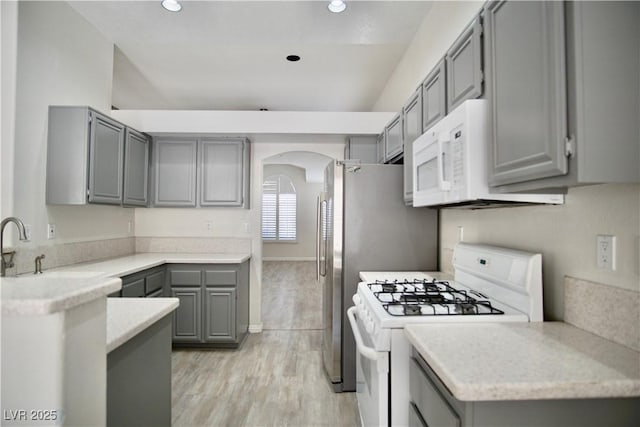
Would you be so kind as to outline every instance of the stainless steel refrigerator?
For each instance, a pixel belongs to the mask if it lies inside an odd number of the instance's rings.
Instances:
[[[346,317],[346,310],[353,305],[352,298],[356,291],[360,271],[434,271],[438,264],[438,210],[405,206],[403,198],[403,166],[370,164],[346,166],[342,162],[334,161],[325,168],[325,191],[318,196],[317,216],[316,261],[317,277],[323,288],[323,359],[325,371],[336,392],[355,390],[356,367],[355,363],[356,351],[354,338]]]

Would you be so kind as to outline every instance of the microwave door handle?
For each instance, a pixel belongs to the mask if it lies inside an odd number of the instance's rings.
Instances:
[[[437,156],[438,180],[438,185],[441,191],[447,191],[451,190],[451,182],[446,180],[444,174],[444,143],[448,143],[450,140],[448,133],[440,133],[438,136],[438,152]]]

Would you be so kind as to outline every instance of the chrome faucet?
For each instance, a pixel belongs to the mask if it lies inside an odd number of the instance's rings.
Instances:
[[[23,222],[19,219],[15,217],[7,217],[0,222],[0,250],[1,266],[0,277],[4,277],[6,272],[6,268],[13,267],[13,256],[15,253],[15,251],[5,253],[10,256],[9,261],[5,263],[5,254],[3,246],[3,236],[4,230],[6,226],[9,222],[13,222],[17,226],[19,233],[19,240],[27,240],[25,228]]]

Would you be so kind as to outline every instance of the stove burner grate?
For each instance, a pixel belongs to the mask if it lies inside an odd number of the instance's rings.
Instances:
[[[439,281],[435,280],[429,281],[425,280],[401,281],[377,281],[368,285],[371,290],[387,312],[394,316],[445,315],[497,315],[504,314],[504,312],[492,306],[491,302],[484,295],[473,290],[469,291],[455,289],[447,281]],[[469,293],[475,295],[470,297]]]

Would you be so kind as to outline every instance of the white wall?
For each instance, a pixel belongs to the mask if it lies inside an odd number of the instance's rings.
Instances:
[[[316,218],[316,198],[323,189],[323,183],[310,183],[306,181],[304,169],[291,165],[272,165],[266,164],[264,168],[264,177],[275,175],[286,175],[291,179],[296,191],[297,207],[297,240],[293,242],[263,242],[263,258],[273,260],[315,260]]]
[[[564,315],[564,294],[563,277],[568,275],[613,286],[640,291],[640,218],[640,185],[600,185],[570,189],[564,206],[544,206],[492,209],[481,211],[442,209],[440,229],[441,236],[440,249],[441,269],[450,269],[452,250],[457,240],[458,226],[464,227],[464,241],[481,242],[543,253],[545,317],[549,319],[562,319]],[[398,111],[408,97],[480,8],[481,3],[455,2],[436,2],[417,35],[375,105],[376,110]],[[596,234],[615,234],[618,239],[617,269],[614,273],[596,270]]]
[[[48,244],[128,236],[128,223],[133,221],[133,209],[103,206],[71,207],[46,207],[45,201],[47,118],[49,105],[89,105],[108,114],[111,104],[113,45],[65,2],[18,2],[17,67],[15,97],[15,131],[13,163],[12,186],[2,198],[12,200],[13,207],[12,211],[3,211],[3,215],[13,214],[32,226],[32,245]],[[46,241],[46,225],[49,221],[57,225],[57,240]],[[5,145],[12,146],[12,140],[5,141],[3,125],[3,163]],[[3,78],[3,108],[5,91]],[[2,56],[4,65],[5,51],[3,47]],[[10,61],[10,52],[6,52]]]
[[[13,212],[13,166],[14,148],[15,102],[17,35],[18,20],[17,11],[17,2],[0,2],[1,34],[1,50],[2,54],[1,67],[1,116],[0,120],[1,126],[0,155],[0,218],[5,218]]]

